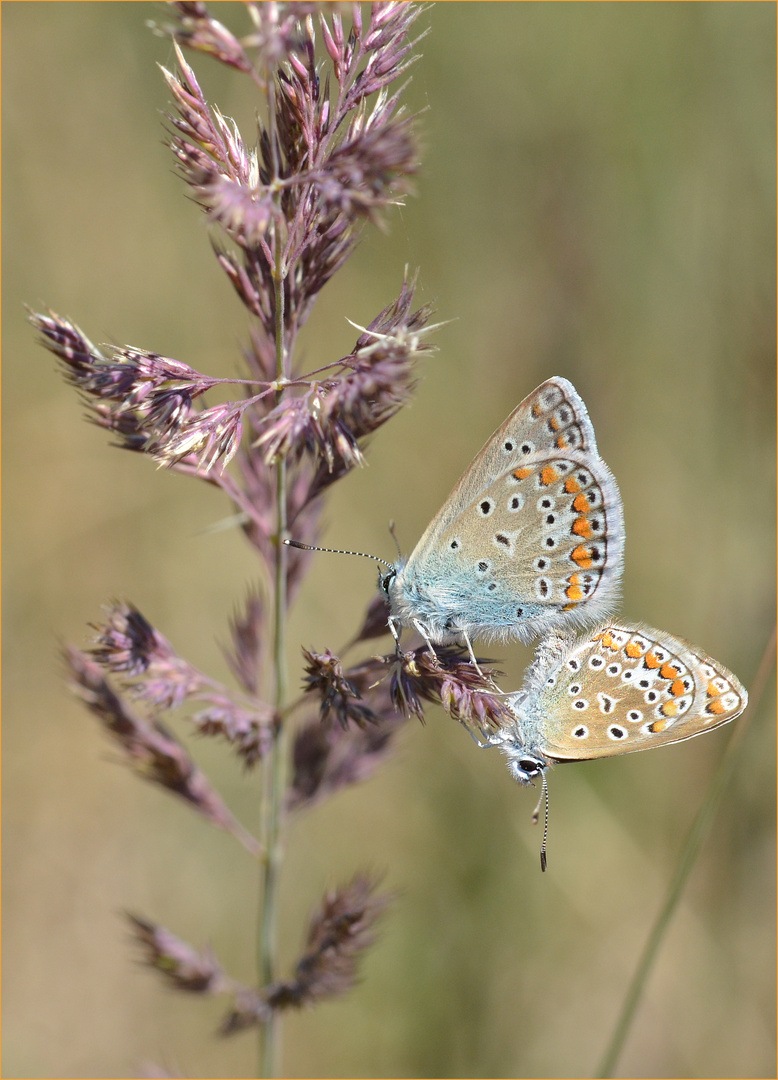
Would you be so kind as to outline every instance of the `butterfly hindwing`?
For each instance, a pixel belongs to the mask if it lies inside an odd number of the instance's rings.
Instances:
[[[581,760],[621,754],[682,741],[729,722],[743,711],[748,701],[745,689],[731,672],[688,642],[646,626],[612,623],[602,626],[570,648],[562,660],[541,684],[530,691],[519,708],[528,721],[528,733],[542,754],[555,761]]]

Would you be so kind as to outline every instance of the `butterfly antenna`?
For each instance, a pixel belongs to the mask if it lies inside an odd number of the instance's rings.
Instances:
[[[394,521],[390,521],[389,526],[389,530],[397,550],[398,558],[402,559],[402,553],[396,533]]]
[[[310,545],[290,539],[283,539],[285,545],[304,550],[359,556],[367,558],[377,562],[391,570],[391,564],[386,563],[385,561],[373,555],[361,552],[339,549],[332,549]]]
[[[542,789],[541,796],[532,816],[532,823],[537,824],[539,817],[541,806],[545,802],[544,827],[543,836],[540,853],[541,870],[545,873],[547,866],[547,844],[549,821],[549,810],[548,787],[545,772],[541,772]]]

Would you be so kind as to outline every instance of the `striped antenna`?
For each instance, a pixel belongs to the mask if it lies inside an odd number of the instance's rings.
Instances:
[[[539,801],[532,816],[532,824],[538,823],[541,806],[545,802],[544,828],[540,854],[541,870],[545,872],[547,865],[547,845],[549,822],[549,810],[548,787],[545,770],[541,771],[542,793]]]
[[[381,564],[391,571],[395,568],[392,565],[373,555],[365,553],[347,550],[337,549],[332,549],[314,546],[290,539],[284,539],[283,543],[288,546],[304,550],[350,555],[368,558]]]

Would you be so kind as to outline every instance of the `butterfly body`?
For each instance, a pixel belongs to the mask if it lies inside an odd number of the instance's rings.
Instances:
[[[521,691],[509,700],[515,720],[485,735],[487,744],[498,746],[506,757],[511,775],[526,784],[551,764],[613,756],[683,741],[730,722],[745,709],[748,699],[746,691],[731,672],[696,647],[677,637],[642,625],[612,622],[600,626],[576,642],[555,636],[542,641],[536,659],[527,674]]]
[[[481,449],[425,532],[409,559],[396,565],[382,580],[391,608],[390,626],[414,626],[431,644],[478,637],[500,641],[516,638],[526,643],[561,626],[590,625],[607,615],[616,602],[623,563],[624,530],[621,500],[615,480],[598,454],[594,433],[583,401],[568,381],[555,376],[538,387],[513,412]]]

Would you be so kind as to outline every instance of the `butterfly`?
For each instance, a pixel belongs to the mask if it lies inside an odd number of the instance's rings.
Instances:
[[[569,380],[553,376],[528,395],[489,439],[458,482],[406,562],[402,559],[378,577],[390,606],[389,626],[397,642],[400,627],[414,627],[431,647],[463,639],[474,661],[471,638],[501,641],[516,638],[525,643],[556,629],[594,625],[615,607],[623,566],[624,528],[622,502],[614,477],[598,454],[593,428],[584,403]]]
[[[552,764],[614,756],[684,741],[728,723],[743,712],[748,702],[747,692],[732,672],[687,641],[640,624],[608,622],[575,641],[552,635],[540,642],[534,662],[527,671],[521,691],[506,698],[513,718],[480,733],[484,739],[480,746],[498,746],[506,758],[510,774],[522,784],[529,784]]]

